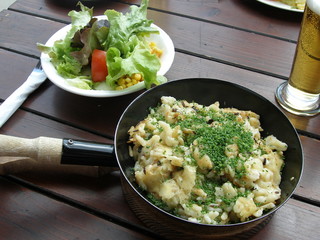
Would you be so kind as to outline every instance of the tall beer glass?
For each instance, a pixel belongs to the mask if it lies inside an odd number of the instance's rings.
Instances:
[[[305,116],[312,116],[318,114],[320,111],[320,35],[320,0],[307,0],[296,50],[289,81],[281,84],[276,91],[276,98],[278,102],[283,108],[292,113]]]

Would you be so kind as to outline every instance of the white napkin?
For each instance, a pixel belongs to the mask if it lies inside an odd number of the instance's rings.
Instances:
[[[29,95],[31,93],[36,89],[45,81],[46,77],[46,76],[43,70],[36,68],[35,68],[29,76],[27,80],[17,89],[0,105],[0,129],[3,125],[12,115],[21,105]]]

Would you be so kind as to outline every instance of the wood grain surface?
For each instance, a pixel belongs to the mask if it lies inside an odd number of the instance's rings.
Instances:
[[[148,13],[148,17],[169,34],[174,43],[176,52],[174,63],[166,75],[169,80],[198,77],[219,79],[239,84],[260,94],[276,105],[274,94],[276,87],[289,77],[301,20],[303,14],[273,8],[252,0],[215,0],[209,1],[187,0],[150,0]],[[124,198],[120,181],[120,173],[116,168],[112,171],[97,178],[66,171],[27,171],[6,176],[0,176],[0,238],[7,239],[152,239],[161,237],[146,228],[133,213]],[[40,88],[33,92],[22,106],[0,130],[0,134],[31,138],[42,136],[61,138],[74,138],[102,142],[112,145],[117,123],[125,108],[143,91],[121,97],[109,98],[89,98],[75,95],[64,91],[47,80]],[[10,95],[28,76],[38,61],[40,54],[36,46],[36,42],[45,43],[52,34],[70,22],[67,12],[77,7],[52,0],[18,0],[7,9],[0,12],[0,103]],[[320,220],[320,164],[319,160],[320,138],[320,117],[301,117],[293,115],[283,110],[299,134],[304,152],[304,172],[300,183],[292,198],[276,213],[267,226],[255,235],[252,239],[317,239],[320,234],[320,230],[317,226]],[[132,4],[140,4],[139,0],[126,1],[105,1],[96,5],[94,9],[95,15],[102,15],[106,9],[114,9],[125,13]]]

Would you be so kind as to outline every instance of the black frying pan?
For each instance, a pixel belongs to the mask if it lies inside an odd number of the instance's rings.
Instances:
[[[75,164],[109,166],[119,166],[121,173],[121,179],[124,195],[131,208],[140,219],[152,230],[167,238],[176,239],[201,239],[244,238],[250,236],[262,228],[279,208],[284,205],[293,193],[301,177],[303,166],[303,156],[301,144],[295,129],[287,118],[278,108],[265,98],[252,91],[238,85],[216,79],[195,79],[174,80],[149,90],[137,97],[125,110],[118,123],[116,131],[114,145],[109,145],[64,139],[61,163],[66,164]],[[243,110],[250,110],[260,115],[261,124],[264,130],[262,136],[274,135],[280,140],[288,144],[288,149],[285,153],[285,165],[283,169],[281,187],[282,193],[276,208],[260,217],[243,223],[224,225],[212,225],[193,223],[170,214],[155,206],[147,199],[146,194],[137,185],[131,172],[135,162],[129,155],[128,148],[128,130],[146,117],[150,107],[156,107],[162,96],[172,96],[180,100],[193,101],[205,105],[210,105],[216,101],[220,101],[220,107],[233,107]]]

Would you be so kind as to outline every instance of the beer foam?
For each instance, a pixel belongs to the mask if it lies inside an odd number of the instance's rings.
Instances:
[[[320,1],[318,0],[307,0],[307,4],[308,6],[312,11],[318,15],[320,15]]]

